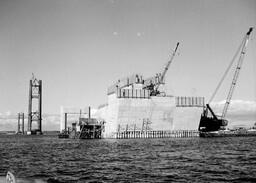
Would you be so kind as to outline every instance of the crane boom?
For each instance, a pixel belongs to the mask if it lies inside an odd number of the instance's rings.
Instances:
[[[162,73],[161,74],[160,80],[156,85],[155,90],[157,91],[161,83],[162,85],[164,82],[165,76],[167,72],[168,68],[169,69],[171,62],[172,64],[173,59],[176,54],[179,44],[179,43],[178,41],[175,49],[173,53],[172,54],[171,58],[166,65]]]
[[[229,65],[225,71],[222,77],[220,82],[218,84],[216,88],[209,101],[208,100],[208,104],[210,104],[214,98],[223,82],[231,68],[236,59],[238,55],[239,54],[244,42],[246,35],[242,40],[242,41],[237,50],[237,51],[233,57],[230,63],[229,64]]]
[[[178,41],[175,49],[175,50],[172,54],[172,56],[170,60],[168,62],[163,71],[161,75],[160,82],[161,83],[165,82],[164,81],[165,76],[167,71],[168,70],[170,65],[172,62],[178,48],[179,44],[179,43]]]
[[[234,91],[239,74],[244,58],[246,51],[247,46],[249,39],[250,33],[252,32],[253,28],[251,27],[247,33],[245,39],[242,41],[244,41],[243,45],[237,65],[235,72],[228,95],[226,101],[222,114],[222,119],[224,119],[226,115],[231,99]]]

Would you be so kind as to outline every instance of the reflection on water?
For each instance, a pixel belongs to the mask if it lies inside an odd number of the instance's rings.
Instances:
[[[62,139],[51,136],[0,136],[0,176],[4,176],[7,170],[13,170],[17,177],[50,180],[61,182],[165,182],[222,182],[241,182],[245,181],[252,182],[256,182],[256,137],[211,138],[213,139],[192,138],[184,139],[127,139],[117,140],[113,139],[95,140],[84,140]]]

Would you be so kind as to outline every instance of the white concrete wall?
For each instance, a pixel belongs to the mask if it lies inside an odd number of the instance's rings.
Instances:
[[[152,122],[149,127],[153,130],[197,130],[199,124],[200,118],[202,111],[202,107],[176,107],[175,101],[175,97],[171,96],[165,97],[158,97],[156,96],[149,99],[131,98],[117,98],[116,94],[108,95],[108,105],[102,108],[97,111],[97,119],[103,119],[106,121],[105,128],[104,137],[113,138],[115,133],[118,129],[119,124],[122,130],[125,130],[128,123],[128,129],[130,130],[134,129],[135,124],[137,130],[142,130],[143,119],[148,119]]]
[[[108,105],[106,111],[107,111],[107,115],[104,117],[106,122],[105,127],[105,132],[103,134],[104,137],[108,138],[112,138],[114,137],[114,133],[118,130],[117,129],[118,124],[117,123],[119,107],[119,100],[117,98],[115,93],[111,95],[108,95]]]
[[[114,134],[118,129],[119,124],[123,130],[127,127],[127,123],[129,128],[133,129],[136,124],[137,129],[141,130],[143,122],[143,119],[148,119],[152,122],[150,126],[152,130],[169,130],[173,129],[173,116],[175,108],[175,97],[152,97],[149,99],[139,98],[141,99],[131,98],[117,98],[116,94],[108,95],[108,106],[102,108],[98,110],[97,115],[99,119],[103,119],[106,121],[105,128],[104,137],[114,137]]]
[[[197,130],[198,128],[201,115],[203,108],[201,107],[176,107],[174,114],[174,117],[173,130]]]
[[[151,105],[152,117],[151,116],[152,123],[151,128],[154,130],[172,130],[173,126],[173,115],[175,111],[175,97],[171,97],[152,97]]]

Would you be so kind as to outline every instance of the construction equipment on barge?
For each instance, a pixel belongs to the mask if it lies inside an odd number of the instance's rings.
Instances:
[[[216,137],[237,136],[256,136],[256,130],[233,130],[231,131],[226,129],[227,124],[228,126],[228,121],[225,119],[231,100],[238,78],[244,58],[246,51],[250,35],[253,29],[252,26],[247,33],[242,41],[242,43],[237,52],[231,61],[221,80],[212,96],[210,100],[204,109],[202,114],[201,115],[200,123],[198,128],[200,137]],[[225,104],[221,117],[219,117],[215,114],[211,108],[209,103],[211,102],[218,90],[235,60],[240,51],[240,55],[236,68],[231,85]]]
[[[104,121],[99,121],[95,118],[91,118],[91,109],[89,106],[89,110],[88,113],[82,113],[80,110],[80,113],[65,113],[65,127],[63,131],[57,136],[60,138],[65,138],[84,139],[101,139],[102,137],[102,132],[104,129]],[[72,123],[72,127],[68,127],[67,125],[68,119],[68,114],[79,114],[79,121],[74,123]],[[88,116],[86,118],[81,116],[83,114],[88,114]]]

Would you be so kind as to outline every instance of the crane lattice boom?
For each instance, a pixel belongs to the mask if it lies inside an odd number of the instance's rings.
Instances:
[[[235,73],[233,77],[232,83],[228,94],[224,108],[222,114],[222,119],[224,119],[226,115],[231,99],[234,91],[239,74],[244,58],[246,51],[247,46],[249,39],[250,33],[252,32],[253,28],[250,28],[246,35],[245,39],[243,41],[243,45],[240,55],[235,72]]]
[[[164,82],[164,80],[166,73],[169,68],[169,67],[172,62],[178,48],[179,45],[179,41],[176,46],[175,50],[172,54],[172,56],[170,60],[170,62],[169,60],[163,71],[161,75],[161,82]]]
[[[161,74],[160,81],[161,82],[157,83],[155,90],[158,90],[159,86],[164,83],[165,76],[167,72],[168,68],[169,70],[170,65],[172,62],[174,57],[175,57],[179,44],[179,43],[178,41],[175,49],[173,53],[172,54],[171,58],[166,65],[162,73]]]

